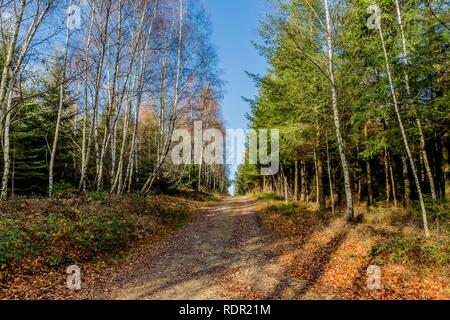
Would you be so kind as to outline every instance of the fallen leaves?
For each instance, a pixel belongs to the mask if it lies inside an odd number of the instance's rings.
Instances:
[[[14,221],[17,228],[17,235],[26,235],[22,232],[32,225],[33,234],[26,234],[35,248],[27,254],[20,252],[21,246],[16,246],[18,257],[1,266],[0,271],[0,299],[71,299],[76,297],[78,293],[67,289],[66,285],[67,275],[65,271],[66,267],[72,264],[78,265],[82,270],[83,282],[86,286],[98,279],[98,274],[124,260],[126,256],[136,248],[157,242],[193,218],[197,211],[204,203],[178,197],[154,195],[145,200],[136,196],[110,197],[106,200],[104,195],[98,194],[88,198],[60,199],[50,200],[35,198],[0,204],[1,213],[11,218],[1,220],[0,228],[9,221]],[[116,231],[118,220],[96,218],[103,212],[115,212],[124,219],[133,219],[131,232],[137,235],[126,239],[118,246],[114,246],[112,235]],[[89,245],[95,254],[86,255],[72,242],[92,241],[100,237],[111,244],[111,250],[105,252],[95,251],[99,246]],[[91,227],[69,240],[72,228],[85,227],[89,223]],[[39,239],[49,239],[47,245],[37,252]],[[93,212],[89,217],[83,218],[83,210]],[[171,220],[180,212],[182,207],[182,219]],[[142,203],[144,203],[149,213],[142,212]],[[48,223],[52,223],[52,230],[48,229]],[[164,212],[158,212],[158,208],[164,208]],[[55,213],[62,213],[59,217]],[[40,228],[41,221],[44,228]],[[4,244],[0,240],[0,246]]]
[[[378,290],[368,290],[366,282],[368,277],[367,268],[378,263],[370,253],[372,247],[381,241],[385,242],[393,238],[398,231],[394,232],[387,227],[375,227],[369,224],[359,225],[353,228],[347,228],[344,217],[331,218],[327,215],[311,215],[309,210],[303,209],[298,210],[296,215],[286,216],[275,211],[266,209],[268,204],[260,201],[260,214],[265,224],[290,245],[290,249],[295,255],[289,273],[300,280],[308,280],[309,284],[307,292],[302,292],[298,299],[321,298],[321,293],[325,292],[333,295],[335,299],[380,299],[384,300],[397,299],[449,299],[449,264],[439,266],[424,260],[420,266],[412,259],[405,265],[385,260],[380,267],[382,288]],[[431,239],[422,245],[427,249],[431,247]],[[445,254],[446,249],[443,245],[438,253]],[[448,247],[448,237],[441,242]]]

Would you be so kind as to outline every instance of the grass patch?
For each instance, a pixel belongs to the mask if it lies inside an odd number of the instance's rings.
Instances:
[[[283,200],[283,198],[274,193],[266,193],[258,192],[254,194],[254,197],[258,200]]]
[[[283,203],[268,204],[267,210],[271,211],[276,212],[285,216],[292,216],[296,215],[296,211],[299,207],[300,206],[296,203],[292,202],[287,203],[287,204],[283,202]]]
[[[380,242],[371,248],[370,254],[374,257],[376,263],[381,264],[388,262],[403,264],[412,263],[418,265],[428,265],[432,264],[441,265],[448,265],[450,262],[450,243],[448,238],[437,239],[437,238],[426,239],[402,235],[398,235],[387,241]]]

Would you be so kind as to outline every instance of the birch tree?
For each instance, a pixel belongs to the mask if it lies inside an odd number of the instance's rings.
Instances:
[[[336,129],[336,136],[339,148],[339,152],[344,176],[344,185],[346,197],[347,207],[347,221],[352,222],[354,217],[352,193],[351,189],[349,169],[344,149],[343,141],[341,133],[338,104],[336,86],[334,76],[333,49],[331,21],[330,12],[328,4],[328,0],[324,0],[324,3],[326,15],[327,35],[328,55],[329,80],[330,82],[332,98],[332,104],[334,117],[334,121]]]
[[[433,201],[437,201],[434,179],[431,170],[426,150],[425,140],[421,121],[415,110],[413,105],[410,106],[413,108],[415,120],[418,128],[420,143],[420,147],[428,180],[429,182],[431,194]],[[395,6],[396,6],[397,20],[399,25],[402,45],[403,56],[404,70],[403,68],[406,89],[408,97],[413,104],[413,99],[409,82],[409,78],[407,70],[408,66],[409,66],[407,50],[405,34],[404,33],[404,27],[402,21],[401,12],[398,0],[394,0]]]
[[[386,71],[388,79],[395,112],[398,122],[402,137],[403,142],[408,156],[411,168],[414,178],[419,198],[421,212],[422,216],[425,235],[427,237],[431,236],[430,235],[428,227],[427,216],[423,196],[421,189],[420,182],[418,177],[416,168],[412,154],[409,145],[408,141],[399,109],[398,105],[397,96],[393,82],[389,60],[386,48],[383,34],[381,24],[380,22],[376,24],[380,38],[385,61]]]
[[[70,14],[67,15],[66,30],[66,35],[64,51],[63,57],[62,72],[60,81],[59,98],[59,104],[58,108],[56,125],[52,148],[50,157],[49,172],[49,197],[51,198],[53,195],[53,178],[54,180],[53,172],[56,152],[60,127],[63,108],[64,100],[64,88],[66,84],[66,69],[67,63],[68,51],[70,32]],[[70,0],[68,8],[72,8],[72,0]]]
[[[9,135],[12,107],[13,92],[17,78],[21,70],[25,58],[30,48],[31,42],[54,1],[48,0],[45,4],[40,0],[35,3],[36,9],[31,19],[31,23],[25,33],[24,39],[19,51],[17,47],[17,42],[22,24],[24,20],[24,13],[26,5],[26,1],[20,1],[18,14],[14,26],[12,36],[7,46],[8,47],[0,85],[0,107],[2,111],[0,120],[3,125],[1,128],[2,132],[3,154],[4,164],[0,199],[5,201],[7,197],[10,163],[10,149]],[[18,51],[18,55],[13,66],[13,55]]]

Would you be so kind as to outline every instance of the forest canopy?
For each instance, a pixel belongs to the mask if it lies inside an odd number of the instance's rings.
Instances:
[[[117,1],[37,0],[0,1],[0,78],[0,129],[3,155],[0,161],[2,172],[1,199],[5,200],[14,195],[53,195],[62,191],[95,191],[119,194],[127,191],[147,193],[154,190],[172,190],[183,186],[226,193],[228,186],[226,167],[222,165],[173,165],[167,157],[172,147],[172,135],[175,128],[192,129],[194,120],[203,120],[204,125],[224,131],[220,116],[221,82],[217,66],[217,55],[211,41],[211,27],[202,2],[194,0],[123,0]]]
[[[287,199],[317,202],[318,209],[323,210],[326,206],[345,205],[349,222],[354,219],[354,202],[365,202],[370,209],[376,205],[403,205],[408,208],[416,207],[422,216],[425,235],[428,231],[427,219],[442,219],[441,210],[429,210],[432,205],[450,198],[449,134],[449,129],[448,4],[444,1],[358,1],[274,0],[271,12],[261,21],[259,31],[264,45],[254,45],[270,64],[270,70],[264,75],[252,75],[260,90],[257,98],[249,99],[251,110],[248,116],[251,128],[280,128],[280,147],[281,169],[277,176],[267,177],[259,176],[255,165],[245,164],[240,166],[237,176],[237,191],[242,194],[253,191],[274,191]]]

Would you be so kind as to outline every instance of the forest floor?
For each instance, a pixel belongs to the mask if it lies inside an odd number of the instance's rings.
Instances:
[[[448,238],[435,239],[428,243],[427,250],[431,250],[440,244],[438,255],[445,260],[443,264],[433,264],[430,260],[412,264],[383,260],[381,255],[373,254],[374,245],[382,246],[380,240],[387,235],[391,235],[386,227],[373,226],[367,223],[351,227],[346,224],[345,219],[304,209],[298,221],[270,209],[272,202],[260,201],[247,196],[226,199],[198,215],[197,219],[163,242],[149,250],[142,250],[118,269],[107,272],[96,282],[82,290],[76,298],[83,299],[176,299],[401,299],[449,299]],[[381,285],[380,289],[370,290],[367,286],[367,268],[371,265],[381,265]]]
[[[450,243],[447,235],[424,239],[413,235],[419,232],[415,229],[401,229],[372,221],[361,222],[354,226],[348,226],[342,213],[332,217],[330,212],[317,212],[310,205],[297,203],[286,204],[282,201],[264,195],[253,197],[231,197],[218,202],[201,203],[173,198],[165,198],[160,204],[162,208],[181,200],[183,205],[177,205],[162,216],[168,217],[187,205],[193,213],[181,223],[166,223],[162,233],[156,229],[151,238],[131,251],[123,249],[127,253],[119,263],[107,264],[103,258],[100,263],[81,263],[82,290],[78,291],[68,290],[65,284],[64,268],[55,273],[53,284],[42,280],[50,278],[45,270],[32,276],[24,273],[10,277],[4,291],[6,298],[59,299],[108,299],[167,300],[268,299],[449,299],[449,263]],[[368,275],[367,270],[373,264],[381,269],[380,289],[370,290],[367,285]],[[389,211],[389,216],[398,217],[397,213]],[[162,219],[153,222],[160,224]]]
[[[82,290],[77,298],[102,299],[167,299],[171,300],[190,299],[198,300],[211,299],[295,299],[301,296],[308,284],[298,280],[287,272],[288,265],[283,252],[279,250],[282,241],[276,237],[262,224],[252,200],[246,196],[245,197],[228,198],[199,215],[196,220],[162,243],[149,250],[144,250],[132,258],[118,270],[112,270],[104,274],[101,280],[89,287]],[[331,296],[321,295],[314,298],[332,298]]]
[[[188,223],[194,220],[196,216],[221,199],[221,196],[186,190],[175,195],[158,194],[145,196],[133,194],[111,196],[104,193],[92,193],[87,195],[71,194],[60,194],[53,199],[38,197],[18,197],[0,204],[0,299],[73,299],[79,294],[67,288],[68,275],[65,270],[70,266],[77,265],[81,270],[82,287],[96,281],[107,270],[119,270],[122,264],[139,252],[148,250],[179,230]]]
[[[379,207],[368,210],[365,205],[355,207],[356,223],[350,226],[346,221],[344,210],[339,210],[333,215],[331,210],[317,211],[315,204],[296,202],[286,203],[272,194],[256,194],[260,217],[265,225],[284,242],[282,246],[288,261],[288,273],[293,277],[307,282],[307,287],[299,298],[319,297],[323,294],[339,299],[350,299],[354,300],[365,299],[409,300],[414,299],[450,299],[450,243],[448,221],[442,224],[438,232],[434,231],[430,238],[424,238],[419,217],[400,207]],[[379,270],[379,282],[373,270]]]

